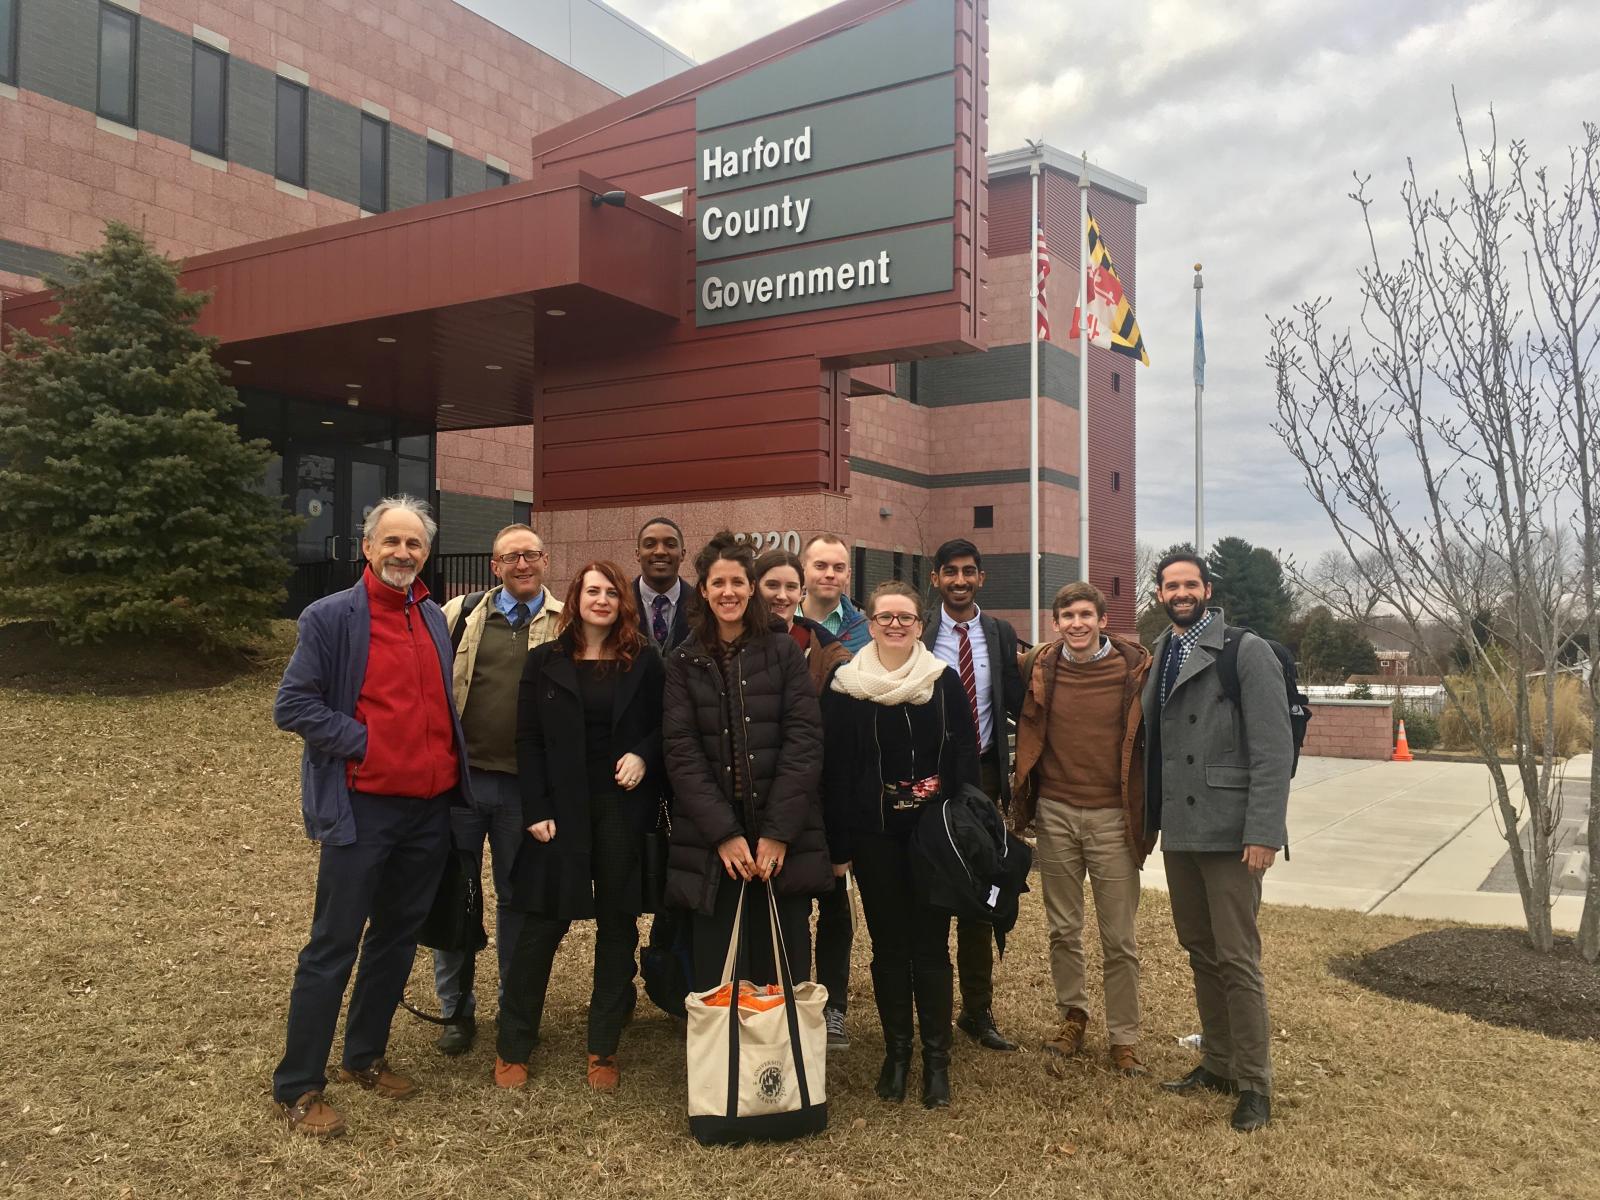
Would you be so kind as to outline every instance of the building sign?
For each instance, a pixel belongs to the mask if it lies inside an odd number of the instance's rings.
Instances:
[[[955,68],[950,0],[917,0],[703,92],[696,100],[696,320],[701,327],[950,290],[953,279],[955,192]]]

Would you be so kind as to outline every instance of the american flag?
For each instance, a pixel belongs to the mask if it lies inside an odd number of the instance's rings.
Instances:
[[[1036,238],[1038,265],[1037,287],[1038,295],[1036,314],[1038,329],[1038,339],[1043,342],[1049,339],[1049,324],[1046,294],[1046,282],[1050,272],[1050,260],[1041,223],[1036,228]]]

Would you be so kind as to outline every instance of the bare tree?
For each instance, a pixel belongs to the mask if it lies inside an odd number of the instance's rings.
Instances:
[[[1368,579],[1382,574],[1382,560],[1378,555],[1366,553],[1366,563],[1359,563],[1340,550],[1330,549],[1322,554],[1307,572],[1292,570],[1298,589],[1341,613],[1354,614],[1361,624],[1368,624],[1381,603],[1380,589],[1368,583]],[[1286,560],[1286,570],[1291,566]]]
[[[1518,288],[1509,247],[1517,228],[1520,171],[1506,184],[1492,115],[1489,147],[1474,151],[1457,110],[1456,126],[1464,163],[1454,198],[1423,192],[1411,163],[1401,193],[1407,245],[1392,264],[1381,249],[1365,178],[1353,193],[1366,227],[1370,259],[1359,272],[1364,342],[1326,327],[1324,299],[1300,304],[1291,317],[1274,320],[1268,363],[1276,379],[1279,434],[1304,471],[1308,490],[1326,512],[1346,558],[1361,580],[1360,605],[1340,605],[1350,617],[1380,605],[1395,612],[1419,652],[1429,625],[1443,625],[1467,651],[1468,670],[1446,681],[1447,698],[1466,724],[1487,767],[1533,946],[1551,948],[1552,833],[1560,818],[1554,711],[1557,667],[1574,634],[1561,602],[1559,514],[1569,488],[1568,439],[1563,437],[1562,408],[1571,394],[1554,383],[1537,332],[1519,305],[1539,293]],[[1515,714],[1510,747],[1496,736],[1493,710],[1504,704]],[[1501,639],[1479,637],[1486,602],[1496,615]],[[1535,708],[1543,711],[1542,736],[1536,736]]]
[[[1553,181],[1548,168],[1531,166],[1524,145],[1513,143],[1510,158],[1519,207],[1514,218],[1529,242],[1525,259],[1534,330],[1530,343],[1541,373],[1540,383],[1556,416],[1564,454],[1563,470],[1577,509],[1570,526],[1578,565],[1574,608],[1590,664],[1587,681],[1591,718],[1600,710],[1600,673],[1592,669],[1600,644],[1600,456],[1595,359],[1600,334],[1600,125],[1585,123],[1583,144],[1569,151],[1566,178]],[[1600,720],[1592,724],[1587,845],[1590,871],[1578,936],[1578,949],[1589,962],[1600,960],[1600,765]]]

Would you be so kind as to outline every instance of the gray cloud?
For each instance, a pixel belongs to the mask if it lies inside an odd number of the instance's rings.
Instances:
[[[1192,262],[1204,261],[1207,347],[1207,538],[1233,533],[1309,560],[1333,543],[1325,519],[1302,490],[1298,470],[1272,432],[1271,380],[1264,366],[1267,314],[1284,315],[1298,300],[1330,295],[1340,324],[1358,318],[1355,273],[1367,250],[1358,210],[1348,198],[1354,172],[1371,173],[1385,249],[1400,231],[1397,190],[1409,156],[1427,187],[1448,187],[1461,166],[1450,104],[1454,85],[1473,137],[1487,137],[1487,109],[1493,104],[1503,138],[1526,138],[1536,161],[1555,161],[1580,134],[1581,120],[1600,117],[1600,27],[1592,0],[1144,0],[1093,12],[1062,5],[991,0],[991,150],[1007,149],[1038,135],[1070,153],[1087,146],[1092,162],[1148,186],[1150,201],[1140,214],[1137,309],[1153,366],[1139,372],[1139,533],[1158,546],[1192,536]],[[815,0],[610,0],[614,7],[701,62],[825,7]]]

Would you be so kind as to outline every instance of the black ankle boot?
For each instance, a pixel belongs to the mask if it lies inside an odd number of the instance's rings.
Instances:
[[[884,1033],[885,1055],[876,1086],[877,1095],[886,1101],[902,1102],[906,1094],[913,1035],[912,998],[908,973],[902,969],[896,971],[882,970],[875,962],[872,969],[875,997]]]
[[[950,1105],[949,1065],[952,1040],[952,996],[953,974],[947,962],[941,971],[918,971],[914,980],[914,991],[923,1052],[922,1104],[927,1108],[944,1108]]]

